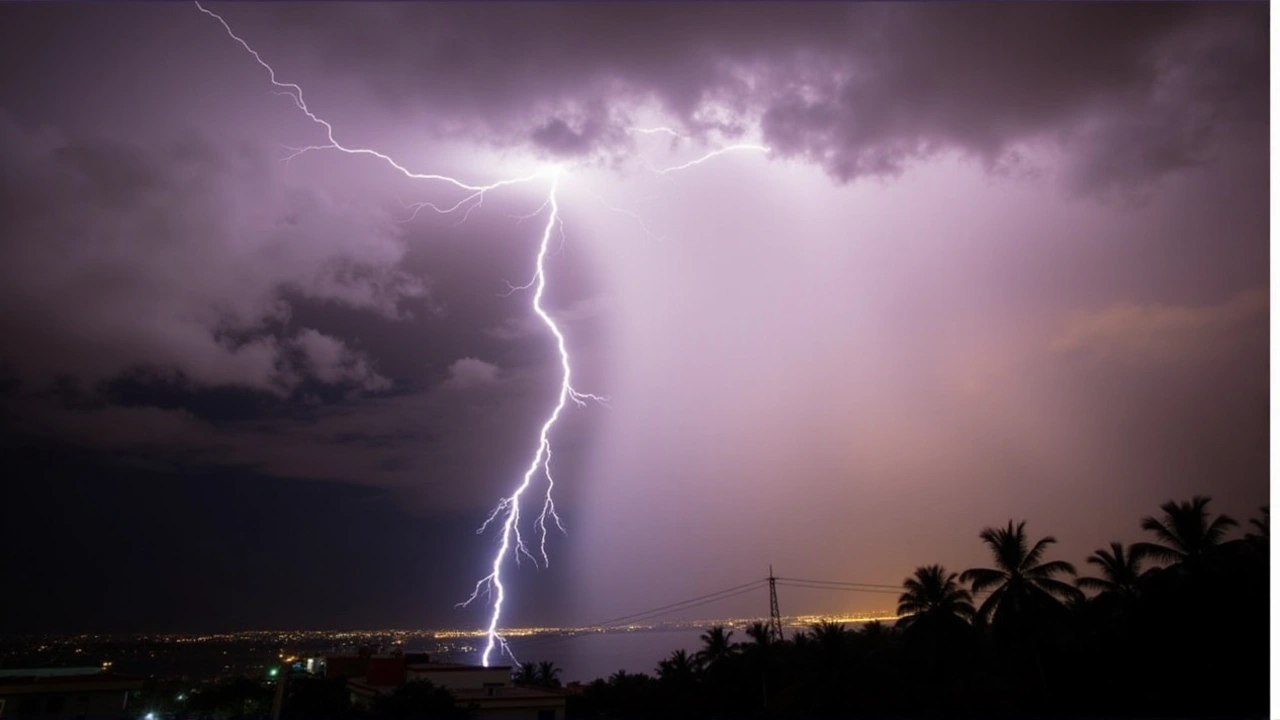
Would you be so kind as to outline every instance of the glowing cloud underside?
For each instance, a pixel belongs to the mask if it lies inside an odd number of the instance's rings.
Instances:
[[[539,535],[537,548],[543,565],[550,564],[546,550],[547,522],[554,522],[558,529],[565,531],[553,500],[554,479],[551,469],[552,448],[551,432],[569,402],[582,407],[589,401],[605,402],[607,398],[575,390],[571,383],[571,360],[563,332],[541,303],[547,286],[545,266],[553,230],[562,222],[557,192],[566,171],[558,165],[549,166],[531,175],[500,180],[487,185],[477,185],[444,175],[411,171],[391,157],[374,149],[344,145],[336,139],[333,126],[310,109],[304,99],[302,88],[296,84],[279,81],[274,70],[245,40],[238,36],[221,16],[207,9],[197,0],[194,5],[203,13],[220,23],[228,36],[242,47],[268,74],[277,94],[288,97],[301,112],[324,130],[326,144],[290,148],[286,162],[308,152],[324,150],[374,157],[409,179],[439,182],[466,191],[461,199],[451,204],[415,203],[410,205],[415,215],[425,207],[441,214],[450,214],[463,209],[462,221],[481,204],[487,192],[507,186],[542,180],[548,181],[547,200],[539,210],[549,213],[541,237],[533,275],[529,283],[512,289],[533,289],[532,310],[541,319],[556,342],[562,373],[556,402],[540,428],[534,454],[514,492],[500,501],[477,531],[480,535],[495,523],[501,527],[500,541],[487,574],[477,582],[471,595],[457,606],[465,608],[482,596],[492,602],[482,662],[487,667],[495,649],[500,649],[515,659],[499,631],[503,606],[507,598],[501,571],[509,556],[519,563],[522,554],[537,565],[538,561],[524,541],[520,531],[521,500],[539,475],[546,479],[546,490],[541,509],[533,525]],[[740,150],[767,152],[768,148],[758,145],[739,144],[717,149],[697,159],[666,169],[648,168],[661,175],[692,167],[724,153]],[[679,135],[668,128],[634,130],[648,134],[654,132]]]

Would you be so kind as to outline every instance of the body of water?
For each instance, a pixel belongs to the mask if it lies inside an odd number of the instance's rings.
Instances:
[[[606,678],[619,670],[634,673],[654,674],[659,661],[681,648],[693,654],[703,646],[700,636],[706,629],[662,629],[568,635],[546,635],[512,639],[510,648],[521,662],[553,661],[561,669],[560,680],[566,683],[576,681],[586,683],[597,678]],[[480,655],[476,653],[455,657],[458,662],[480,664]],[[734,642],[747,639],[740,630],[731,637]],[[491,655],[491,663],[496,664],[496,660]]]

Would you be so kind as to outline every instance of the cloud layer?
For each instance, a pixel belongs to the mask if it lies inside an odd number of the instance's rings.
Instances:
[[[1100,360],[1142,364],[1169,364],[1230,357],[1269,317],[1269,290],[1255,289],[1240,294],[1220,304],[1196,307],[1150,304],[1121,303],[1072,320],[1054,341],[1054,349],[1063,352],[1081,352]]]
[[[37,389],[63,376],[89,386],[137,370],[181,378],[197,387],[234,386],[287,394],[305,376],[327,383],[350,382],[370,390],[388,386],[361,351],[311,328],[291,328],[288,295],[393,317],[401,315],[400,301],[425,294],[424,282],[398,269],[406,250],[390,217],[287,182],[259,151],[218,148],[196,137],[182,144],[152,147],[104,139],[62,137],[55,128],[25,128],[0,113],[0,150],[9,159],[0,173],[0,193],[7,207],[0,229],[7,242],[0,272],[0,301],[6,309],[0,324],[8,341],[0,358],[8,372]]]
[[[1265,7],[1259,4],[990,4],[941,6],[861,3],[738,7],[707,5],[518,7],[386,5],[371,13],[333,5],[302,17],[286,8],[230,9],[259,36],[309,54],[333,75],[364,88],[396,113],[426,120],[441,131],[509,146],[523,142],[557,155],[578,156],[628,143],[626,128],[651,107],[689,134],[758,131],[777,154],[816,162],[838,181],[900,174],[910,163],[955,150],[997,169],[1032,162],[1042,147],[1069,159],[1064,178],[1072,190],[1094,193],[1148,184],[1164,175],[1204,164],[1210,144],[1245,127],[1258,134],[1265,127],[1267,100]],[[296,25],[288,33],[258,27],[287,17]],[[397,30],[408,26],[423,29],[409,36]]]

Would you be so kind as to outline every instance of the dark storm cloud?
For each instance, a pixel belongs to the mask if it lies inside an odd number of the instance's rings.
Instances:
[[[248,417],[213,421],[181,405],[165,408],[147,404],[112,404],[93,397],[71,404],[51,402],[41,395],[7,400],[0,420],[16,436],[92,451],[116,464],[145,460],[148,467],[182,474],[214,468],[242,469],[261,477],[332,481],[366,485],[395,490],[409,512],[430,514],[473,513],[508,491],[513,469],[510,456],[530,447],[529,429],[543,417],[554,386],[546,373],[504,372],[492,364],[475,358],[461,358],[451,365],[449,378],[433,390],[372,397],[351,396],[303,410],[281,402],[266,405]]]
[[[196,136],[180,144],[155,147],[93,137],[64,137],[54,128],[25,128],[0,112],[0,148],[7,160],[0,172],[0,195],[5,206],[0,232],[6,238],[0,274],[0,299],[6,309],[0,324],[7,341],[0,357],[8,373],[36,388],[61,375],[91,384],[142,368],[175,373],[197,386],[233,385],[285,394],[307,376],[328,383],[351,383],[367,389],[385,389],[389,383],[360,351],[311,327],[284,329],[291,313],[284,292],[392,317],[402,315],[401,300],[423,295],[423,282],[396,267],[405,252],[395,225],[389,218],[309,189],[284,186],[272,164],[251,148],[221,149]]]
[[[606,103],[599,99],[592,99],[571,110],[560,112],[530,130],[529,139],[536,147],[553,155],[565,157],[581,157],[600,150],[625,146],[628,140],[626,130],[611,119]]]
[[[1197,164],[1218,122],[1252,121],[1256,131],[1266,122],[1266,35],[1257,7],[1204,8],[1187,5],[1091,5],[1048,4],[908,5],[886,14],[885,27],[868,52],[854,48],[846,77],[827,79],[808,100],[797,90],[783,90],[770,104],[763,119],[767,135],[781,151],[798,153],[820,162],[839,178],[900,172],[907,162],[940,151],[958,147],[992,164],[1021,142],[1048,140],[1072,157],[1071,180],[1080,189],[1139,183]]]
[[[241,18],[290,17],[302,26],[289,31],[259,31],[259,37],[305,44],[330,70],[373,90],[388,107],[426,111],[443,124],[506,145],[526,139],[551,152],[573,156],[620,141],[620,134],[601,132],[600,119],[622,127],[639,104],[655,102],[692,132],[736,126],[728,117],[755,117],[774,151],[813,160],[839,180],[898,174],[910,161],[957,149],[998,167],[1017,160],[1028,144],[1045,143],[1070,157],[1064,179],[1074,191],[1105,191],[1114,186],[1141,186],[1164,175],[1204,163],[1210,144],[1228,129],[1264,130],[1267,116],[1266,5],[1118,3],[851,4],[521,6],[487,3],[478,5],[383,5],[373,12],[335,5],[305,15],[286,7],[228,10]],[[572,129],[558,113],[608,97],[609,110],[595,113],[586,128]]]

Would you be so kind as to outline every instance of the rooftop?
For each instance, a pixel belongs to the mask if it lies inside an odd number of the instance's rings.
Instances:
[[[555,700],[564,698],[565,693],[553,690],[518,686],[506,686],[495,688],[475,688],[455,689],[449,690],[460,703],[478,699],[493,700]]]
[[[0,678],[0,690],[6,693],[49,692],[128,690],[140,688],[143,682],[142,678],[100,671],[95,669],[77,674],[64,673],[58,674],[41,674],[43,669],[12,670]]]
[[[450,662],[430,662],[426,663],[414,663],[407,666],[408,670],[419,671],[480,671],[511,670],[511,666],[501,665],[491,666],[487,667]]]
[[[59,677],[93,675],[103,673],[102,668],[97,666],[83,666],[78,667],[32,668],[22,668],[0,669],[0,680],[13,677],[31,678],[38,677]]]

